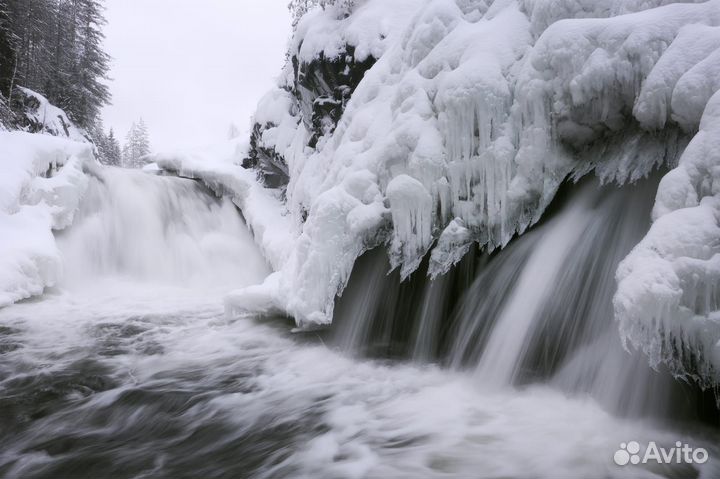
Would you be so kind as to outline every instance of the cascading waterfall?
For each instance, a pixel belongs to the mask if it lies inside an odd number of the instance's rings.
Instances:
[[[612,297],[616,287],[614,275],[619,263],[647,231],[655,181],[646,181],[630,189],[603,191],[590,182],[582,186],[566,209],[539,230],[540,237],[498,317],[477,366],[476,377],[483,385],[505,385],[544,379],[568,392],[590,394],[612,411],[624,414],[664,414],[670,411],[669,402],[673,381],[669,374],[652,371],[642,354],[630,354],[622,348],[613,318]]]
[[[267,273],[267,266],[254,248],[252,236],[245,226],[238,210],[228,198],[216,198],[198,182],[182,178],[154,175],[139,171],[105,167],[97,177],[93,176],[72,228],[58,234],[58,243],[64,257],[66,284],[93,281],[99,276],[120,276],[143,281],[156,281],[200,287],[227,285],[243,286]],[[252,249],[254,254],[248,254],[248,249]]]
[[[557,282],[564,272],[565,260],[569,251],[579,240],[592,217],[591,195],[583,194],[559,217],[546,226],[545,230],[536,243],[516,283],[511,286],[511,293],[497,319],[479,362],[477,376],[487,385],[503,385],[513,383],[519,371],[519,359],[524,356],[530,339],[534,334],[535,319],[538,311],[556,291]]]
[[[284,69],[254,111],[249,142],[240,137],[213,146],[153,155],[155,172],[102,166],[102,149],[70,121],[88,109],[65,100],[69,115],[21,84],[59,93],[65,85],[12,75],[0,129],[22,127],[26,132],[0,132],[0,478],[71,477],[223,477],[336,479],[395,478],[720,478],[720,389],[719,385],[720,226],[720,0],[319,0],[290,2],[294,20]],[[31,71],[54,65],[39,22],[64,13],[63,2],[27,1],[2,8],[3,28],[16,37],[0,54]],[[652,443],[660,448],[664,461],[639,461]],[[705,453],[707,461],[679,459],[686,446]],[[86,47],[102,36],[96,25],[86,25]],[[103,71],[102,52],[80,55]],[[72,1],[93,18],[94,1]]]
[[[624,350],[613,318],[612,299],[616,287],[615,272],[619,263],[647,232],[658,176],[624,187],[600,186],[593,179],[565,189],[572,190],[552,216],[504,249],[476,260],[466,259],[448,274],[433,281],[423,281],[422,270],[403,286],[397,286],[396,272],[385,278],[388,266],[382,254],[370,253],[358,263],[358,283],[353,278],[336,311],[336,337],[342,338],[340,346],[395,355],[400,354],[419,360],[441,361],[454,369],[472,369],[475,384],[488,391],[533,383],[543,382],[572,395],[590,395],[606,409],[620,415],[668,417],[695,416],[703,403],[712,412],[712,398],[674,380],[666,371],[653,371],[642,354]],[[458,275],[466,277],[468,268],[474,270],[474,281],[452,291]]]
[[[678,439],[707,448],[712,458],[718,457],[715,432],[703,432],[701,422],[685,428],[665,427],[655,418],[690,418],[707,397],[648,367],[646,357],[623,350],[611,309],[616,265],[645,232],[656,179],[627,188],[599,187],[591,181],[567,187],[542,223],[493,254],[471,251],[446,275],[427,281],[428,260],[404,283],[381,248],[368,252],[356,263],[349,286],[338,301],[332,328],[291,335],[286,318],[226,317],[223,310],[223,294],[233,287],[260,282],[269,272],[238,211],[228,199],[217,199],[196,181],[104,167],[91,180],[71,227],[56,236],[65,264],[65,280],[43,298],[0,309],[0,475],[10,477],[183,477],[190,471],[204,477],[528,477],[529,471],[538,477],[638,477],[612,463],[613,453],[623,440],[654,441],[671,448]],[[638,470],[650,477],[717,477],[718,465],[714,459],[698,469],[684,465]]]

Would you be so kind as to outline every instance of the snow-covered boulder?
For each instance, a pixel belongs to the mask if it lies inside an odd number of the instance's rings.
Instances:
[[[64,111],[51,103],[43,95],[22,86],[15,89],[13,102],[24,117],[19,122],[19,128],[32,133],[41,133],[64,138],[79,142],[89,142],[89,135],[82,129],[76,126],[68,117]]]

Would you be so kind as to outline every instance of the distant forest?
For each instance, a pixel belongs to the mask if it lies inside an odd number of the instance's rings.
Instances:
[[[109,67],[109,57],[103,49],[104,8],[100,0],[0,0],[0,99],[12,108],[17,86],[22,86],[42,94],[52,103],[65,111],[74,123],[89,130],[95,125],[100,110],[111,98],[105,81]]]

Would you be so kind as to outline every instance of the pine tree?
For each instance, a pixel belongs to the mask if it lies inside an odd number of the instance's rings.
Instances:
[[[102,163],[107,164],[107,138],[105,134],[102,119],[98,119],[95,123],[90,130],[90,136],[96,148],[97,155],[97,159]]]
[[[106,138],[106,146],[107,164],[113,166],[121,166],[122,162],[122,158],[120,146],[112,128],[111,128]]]
[[[128,168],[134,167],[134,143],[136,135],[137,126],[135,122],[133,122],[127,134],[125,139],[125,143],[122,148],[122,166]]]
[[[140,117],[137,127],[137,153],[139,158],[144,157],[150,154],[149,133],[144,120]]]
[[[145,163],[145,157],[150,154],[149,136],[147,128],[142,118],[137,123],[133,123],[126,137],[126,142],[123,148],[122,161],[124,167],[133,168],[141,168]]]
[[[105,24],[102,5],[98,0],[81,0],[77,15],[78,33],[75,47],[79,47],[76,54],[76,66],[72,69],[71,78],[73,87],[71,91],[71,110],[80,124],[86,124],[96,118],[102,105],[108,102],[110,98],[109,89],[103,82],[109,68],[109,57],[102,49],[102,43],[104,36],[100,29]]]
[[[19,38],[14,34],[8,6],[5,2],[0,2],[0,60],[0,95],[10,98],[10,92],[14,78],[17,65],[16,51]]]

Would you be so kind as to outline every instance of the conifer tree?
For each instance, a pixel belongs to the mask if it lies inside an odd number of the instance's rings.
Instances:
[[[106,146],[107,164],[113,166],[121,166],[122,161],[121,154],[121,148],[112,128],[111,128],[106,138]]]
[[[108,164],[107,155],[107,138],[105,134],[104,129],[103,123],[100,117],[90,130],[90,136],[96,148],[97,158],[101,163]]]
[[[110,99],[108,87],[104,84],[109,66],[109,57],[102,49],[104,17],[101,0],[0,0],[0,93],[8,99],[11,105],[14,86],[23,86],[42,94],[52,103],[66,111],[71,120],[80,126],[91,129],[100,109]]]
[[[142,118],[137,123],[133,123],[126,137],[126,142],[123,148],[123,166],[130,168],[141,168],[145,163],[145,157],[150,154],[149,134],[146,126]]]

